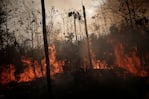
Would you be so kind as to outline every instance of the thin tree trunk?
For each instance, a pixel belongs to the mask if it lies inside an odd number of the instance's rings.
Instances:
[[[131,11],[128,1],[129,0],[125,1],[125,3],[126,3],[129,15],[130,23],[130,24],[133,29],[133,24],[131,15]]]
[[[34,46],[34,34],[33,33],[35,32],[34,29],[34,25],[33,23],[32,29],[32,64],[33,62],[32,66],[33,64],[33,69],[35,77],[36,78],[37,77],[36,74],[36,67],[34,63],[34,56],[33,52]]]
[[[49,94],[48,94],[51,99],[53,97],[52,94],[51,82],[50,79],[51,81],[50,76],[50,62],[49,58],[48,45],[47,39],[46,26],[45,10],[45,7],[44,0],[41,0],[42,15],[42,20],[43,26],[42,24],[43,33],[44,47],[46,59],[46,74],[47,80],[48,90]]]
[[[76,41],[77,41],[77,37],[76,30],[76,20],[74,16],[74,32],[76,37]]]
[[[133,0],[129,0],[131,1],[131,4],[133,8],[132,13],[133,11],[133,17],[134,21],[133,22],[135,23],[133,23],[135,26],[136,28],[135,20],[136,22],[136,15],[135,8]]]
[[[85,7],[86,6],[82,5],[83,9],[83,12],[85,24],[85,29],[87,40],[88,53],[88,54],[90,65],[89,69],[92,69],[92,65],[91,54],[89,42],[88,32],[87,25],[86,16]]]

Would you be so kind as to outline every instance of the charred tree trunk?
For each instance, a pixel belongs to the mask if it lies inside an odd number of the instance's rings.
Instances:
[[[85,10],[85,6],[83,5],[82,4],[83,10],[84,21],[85,23],[84,22],[85,26],[85,29],[87,40],[88,53],[88,54],[90,65],[89,69],[92,69],[92,65],[91,54],[89,42],[88,32],[87,25],[86,14]]]
[[[131,12],[130,6],[128,2],[128,0],[125,1],[128,11],[130,23],[130,25],[133,29],[133,25]]]
[[[136,20],[136,12],[134,2],[133,0],[130,0],[131,2],[133,15],[133,21],[134,29],[137,29],[137,25],[135,24]]]
[[[53,98],[51,97],[53,97],[52,94],[51,83],[50,79],[51,81],[50,76],[50,63],[49,58],[48,45],[47,39],[46,26],[45,12],[45,7],[44,0],[41,0],[42,15],[42,20],[43,26],[42,24],[43,33],[44,47],[45,54],[46,58],[46,71],[47,83],[48,87],[49,97]]]

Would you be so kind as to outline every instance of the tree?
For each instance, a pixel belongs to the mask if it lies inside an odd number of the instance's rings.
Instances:
[[[85,7],[86,6],[82,5],[83,10],[83,14],[84,18],[85,29],[87,40],[87,44],[88,52],[88,56],[90,64],[90,67],[88,68],[92,69],[93,68],[92,65],[91,54],[89,42],[89,38],[88,34],[87,23],[86,16]]]
[[[14,45],[14,44],[16,41],[16,39],[13,31],[10,31],[8,27],[8,22],[11,16],[11,14],[10,16],[11,10],[7,8],[9,4],[10,5],[12,4],[8,2],[10,1],[4,1],[0,0],[0,50],[8,46],[13,45]]]
[[[76,37],[76,41],[79,39],[77,39],[76,26],[76,19],[81,20],[81,16],[79,12],[77,11],[73,11],[68,13],[68,17],[69,17],[73,16],[74,20],[74,32]]]
[[[48,86],[49,96],[52,97],[51,82],[50,79],[51,81],[50,74],[50,63],[49,58],[48,45],[47,38],[46,25],[46,20],[45,11],[45,7],[44,0],[41,0],[42,15],[42,22],[43,36],[44,44],[44,48],[46,59],[46,72],[47,82]]]
[[[116,14],[115,18],[116,17],[120,17],[119,20],[120,18],[122,23],[122,20],[126,20],[123,22],[125,22],[127,26],[129,26],[133,27],[133,29],[139,28],[136,26],[143,26],[147,24],[148,22],[148,20],[146,16],[145,16],[147,13],[148,6],[147,5],[149,2],[146,0],[107,0],[106,5],[107,5],[107,9],[110,9],[111,12]]]
[[[73,37],[74,39],[74,34],[73,33],[69,33],[64,37],[67,38],[68,42],[72,43]]]

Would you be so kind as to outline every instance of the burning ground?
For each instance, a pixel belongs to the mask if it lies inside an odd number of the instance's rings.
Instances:
[[[135,45],[136,40],[140,41],[140,37],[136,38],[132,37],[131,40],[127,34],[124,35],[118,34],[123,31],[117,31],[116,35],[119,37],[113,36],[116,34],[111,34],[107,36],[103,37],[98,37],[93,34],[90,37],[92,67],[91,68],[87,54],[87,50],[86,39],[82,40],[78,42],[74,43],[68,41],[62,42],[58,42],[58,41],[53,44],[49,45],[50,75],[51,77],[52,91],[55,98],[70,97],[82,97],[91,96],[93,97],[98,95],[104,98],[108,93],[112,97],[118,98],[122,95],[125,98],[130,98],[147,99],[149,90],[148,91],[149,78],[148,80],[149,66],[148,68],[149,53],[146,44],[141,44],[142,49],[141,52],[138,52],[139,46],[131,46],[131,44]],[[16,97],[36,98],[47,97],[48,92],[47,88],[46,77],[45,79],[46,73],[46,64],[45,59],[43,54],[43,50],[38,50],[37,53],[29,54],[33,51],[24,52],[24,55],[17,52],[15,47],[8,48],[6,49],[11,49],[9,53],[4,57],[0,59],[3,64],[1,64],[0,80],[1,88],[1,98]],[[127,43],[121,39],[125,35],[128,39]],[[9,61],[11,63],[6,64],[8,57],[11,57]],[[18,57],[15,58],[15,54],[12,55],[11,53],[16,53]],[[139,36],[147,37],[143,35],[148,35],[147,33]],[[30,57],[34,54],[39,56]],[[134,33],[133,29],[131,33]]]

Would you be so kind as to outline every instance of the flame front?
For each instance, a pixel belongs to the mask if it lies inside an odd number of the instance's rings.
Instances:
[[[35,78],[37,77],[38,78],[42,77],[42,74],[41,67],[37,61],[32,62],[34,61],[33,60],[29,58],[25,57],[21,57],[23,58],[21,59],[23,64],[25,67],[24,71],[19,75],[19,79],[18,82],[24,82],[31,81]]]
[[[148,73],[144,70],[143,69],[141,66],[141,62],[139,56],[138,57],[136,51],[134,51],[130,52],[130,53],[129,55],[124,52],[125,51],[124,46],[120,43],[115,43],[114,50],[115,58],[116,58],[115,62],[116,60],[116,65],[126,70],[135,75],[141,76],[144,77],[148,75]]]
[[[6,84],[10,82],[11,81],[16,81],[16,79],[14,75],[15,69],[15,67],[11,64],[6,66],[4,67],[6,68],[1,68],[2,72],[0,74],[0,83],[2,84]],[[1,67],[2,67],[2,66],[1,65]]]
[[[57,60],[56,57],[56,49],[54,45],[53,44],[48,47],[50,53],[49,57],[50,65],[50,75],[52,79],[54,79],[54,75],[57,73],[59,73],[63,71],[62,66],[64,65],[64,61],[62,60]],[[44,70],[44,74],[45,74],[46,68],[46,61],[45,57],[42,61],[42,64],[44,69],[42,70]]]
[[[0,66],[2,71],[0,74],[1,75],[0,78],[0,84],[6,84],[13,81],[20,83],[21,82],[25,82],[32,81],[33,79],[42,77],[46,75],[46,63],[45,58],[41,60],[41,66],[37,60],[34,60],[28,57],[22,56],[21,60],[24,70],[23,68],[23,72],[18,75],[17,76],[17,80],[15,76],[15,70],[16,72],[15,66],[11,64],[7,66]],[[50,52],[49,56],[50,66],[50,75],[52,79],[54,79],[54,75],[57,73],[59,73],[63,71],[62,66],[64,65],[64,61],[58,60],[56,60],[56,50],[54,45],[50,45],[49,48],[49,52]]]
[[[10,82],[14,81],[19,83],[22,82],[26,82],[31,81],[37,78],[44,77],[46,74],[46,62],[44,57],[40,62],[31,58],[24,56],[22,56],[21,60],[23,68],[23,72],[18,75],[17,74],[17,79],[15,73],[16,70],[14,65],[12,64],[10,64],[6,66],[0,66],[1,70],[0,75],[0,84],[7,84]],[[141,61],[139,56],[138,56],[136,51],[134,50],[128,53],[125,52],[125,48],[124,45],[118,42],[116,42],[113,44],[113,51],[115,59],[114,65],[124,69],[134,75],[144,77],[148,76],[148,72],[141,66]],[[50,74],[49,74],[52,79],[54,79],[55,74],[63,72],[64,60],[57,60],[56,55],[56,49],[54,45],[52,44],[48,47],[49,51],[50,70]],[[107,62],[106,64],[106,60],[104,60],[96,59],[96,55],[91,48],[90,52],[91,54],[92,68],[95,69],[111,69],[115,68],[113,66],[109,66]],[[89,61],[86,55],[87,52],[83,50],[84,54],[82,55],[83,60],[83,64],[81,65],[80,63],[80,68],[81,66],[84,70],[85,71],[88,69]],[[85,45],[86,44],[82,45],[85,46]],[[147,55],[146,57],[148,57]]]
[[[93,51],[91,50],[90,49],[91,54],[91,58],[93,67],[93,69],[110,69],[112,68],[108,67],[108,65],[105,61],[97,60],[95,55]]]

